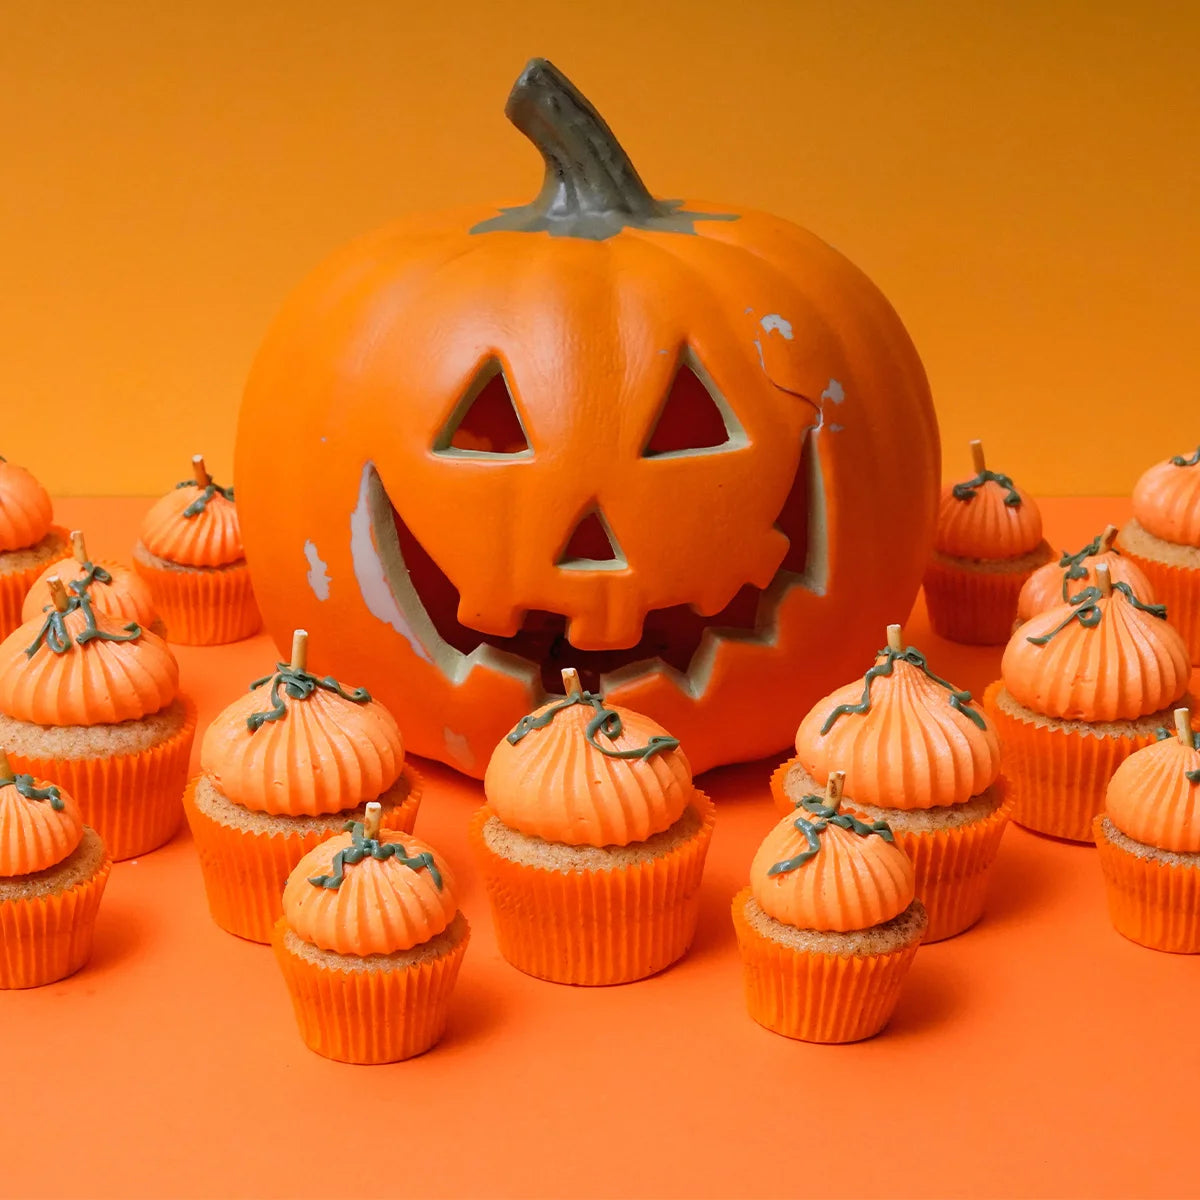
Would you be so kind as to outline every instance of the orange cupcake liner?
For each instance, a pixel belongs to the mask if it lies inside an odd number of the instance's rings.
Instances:
[[[48,559],[21,570],[0,572],[0,641],[22,625],[21,613],[24,602],[30,588],[41,573],[54,559]],[[63,554],[67,556],[70,552],[67,530],[53,525],[50,532],[58,533],[61,537]]]
[[[253,833],[224,825],[202,812],[193,801],[198,778],[189,781],[182,800],[198,855],[210,911],[215,922],[228,932],[254,942],[270,943],[273,928],[282,915],[282,894],[288,877],[302,857],[331,835],[314,830],[285,834]],[[384,828],[412,833],[421,799],[422,779],[415,769],[406,763],[403,771],[411,787],[405,802],[384,812],[381,823]]]
[[[190,645],[215,645],[239,641],[256,633],[261,625],[261,618],[253,592],[250,573],[245,564],[221,569],[175,570],[155,566],[135,557],[134,566],[151,589],[155,607],[166,626],[171,642]]]
[[[952,567],[934,560],[927,565],[924,582],[928,612],[934,629],[940,636],[959,644],[1002,645],[1008,642],[1017,615],[1019,594],[1023,585],[1039,564],[1027,570],[1012,572],[973,571]]]
[[[67,977],[80,969],[91,955],[96,916],[111,869],[111,860],[106,856],[93,876],[61,892],[11,900],[0,900],[0,990],[38,987]]]
[[[1200,953],[1200,867],[1191,867],[1138,857],[1109,839],[1103,830],[1104,814],[1095,818],[1094,834],[1106,887],[1110,916],[1116,930],[1130,940],[1156,950],[1178,953]]]
[[[790,948],[768,938],[751,925],[745,915],[745,907],[753,892],[747,886],[733,899],[732,912],[742,962],[746,1001],[750,1017],[766,1028],[790,1038],[818,1043],[842,1043],[860,1041],[881,1032],[893,1013],[920,941],[888,954],[855,956],[809,953]]]
[[[137,754],[89,758],[34,758],[11,752],[9,757],[14,769],[53,781],[69,793],[79,805],[84,821],[99,833],[113,861],[121,861],[147,853],[168,842],[182,823],[182,800],[196,725],[196,708],[188,697],[179,697],[185,708],[185,721],[178,731],[165,741]]]
[[[493,852],[486,843],[482,829],[493,813],[486,805],[475,813],[469,831],[488,894],[500,952],[511,965],[532,976],[555,982],[585,985],[606,985],[635,981],[659,972],[684,956],[692,942],[698,917],[701,877],[715,821],[715,805],[697,788],[694,803],[702,818],[699,832],[664,855],[618,869],[562,872],[515,863]]]
[[[794,811],[795,805],[787,795],[785,785],[787,776],[792,767],[799,761],[799,756],[794,756],[784,762],[772,773],[770,781],[770,790],[773,804],[780,815],[786,815]]]
[[[1142,569],[1150,582],[1157,601],[1166,605],[1168,622],[1180,632],[1187,646],[1190,660],[1193,665],[1200,665],[1200,569],[1182,567],[1143,557],[1122,546],[1122,554]]]
[[[447,1021],[449,1004],[469,938],[469,929],[446,954],[396,970],[336,970],[298,956],[286,948],[286,920],[279,919],[270,938],[291,997],[300,1034],[308,1048],[327,1058],[360,1065],[396,1062],[426,1052],[442,1037]]]
[[[1003,682],[997,681],[988,686],[983,699],[984,708],[996,727],[1002,749],[1002,766],[1015,821],[1028,829],[1064,839],[1089,843],[1093,842],[1092,819],[1103,810],[1106,790],[1111,777],[1126,758],[1139,749],[1154,744],[1155,735],[1099,736],[1075,732],[1067,728],[1036,725],[1011,716],[995,703]]]

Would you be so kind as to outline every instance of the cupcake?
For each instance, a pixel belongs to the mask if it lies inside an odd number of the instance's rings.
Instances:
[[[1190,456],[1176,456],[1152,467],[1139,478],[1132,496],[1133,519],[1119,532],[1118,546],[1148,577],[1159,600],[1166,604],[1172,623],[1180,630],[1187,645],[1191,662],[1200,665],[1200,446]]]
[[[601,696],[581,690],[575,670],[563,671],[566,695],[525,716],[493,752],[484,779],[486,803],[471,823],[471,837],[491,903],[499,950],[512,965],[529,974],[556,982],[597,985],[636,981],[668,967],[687,952],[696,928],[701,877],[716,815],[711,801],[693,785],[691,767],[678,742],[651,720],[627,709],[606,707]]]
[[[17,769],[54,780],[74,797],[85,821],[97,831],[114,860],[128,859],[158,847],[173,835],[182,820],[181,800],[195,727],[195,707],[178,693],[178,666],[164,640],[133,623],[123,625],[94,612],[88,592],[70,596],[55,576],[47,589],[52,601],[44,617],[22,625],[0,644],[0,739]]]
[[[1154,949],[1183,953],[1200,953],[1200,734],[1193,732],[1187,707],[1175,710],[1175,734],[1160,728],[1157,742],[1128,757],[1115,772],[1106,792],[1105,812],[1095,819],[1094,832],[1114,927],[1127,938]]]
[[[445,862],[426,844],[400,831],[380,828],[381,805],[371,802],[362,821],[347,824],[348,831],[321,842],[302,857],[287,880],[282,902],[283,915],[275,927],[271,942],[289,989],[301,1035],[308,1048],[326,1057],[355,1064],[378,1064],[410,1058],[431,1048],[443,1035],[451,996],[469,937],[469,926],[457,906],[454,883]]]
[[[777,1033],[810,1042],[837,1043],[858,1041],[876,1035],[890,1019],[927,924],[925,908],[915,896],[914,869],[883,820],[867,821],[841,809],[843,772],[831,772],[823,795],[808,794],[769,832],[752,861],[749,886],[736,895],[731,909],[743,965],[747,1007],[754,1020]]]
[[[1092,820],[1103,808],[1106,788],[1115,771],[1134,751],[1154,743],[1157,729],[1169,723],[1171,710],[1186,693],[1191,669],[1182,637],[1167,621],[1164,606],[1144,604],[1126,583],[1112,583],[1106,563],[1096,566],[1097,585],[1077,594],[1075,604],[1060,605],[1035,616],[1014,633],[1002,657],[1001,679],[988,687],[983,703],[1000,736],[1004,772],[1016,822],[1036,831],[1075,841],[1092,841]]]
[[[157,611],[162,615],[173,641],[197,646],[235,642],[256,633],[261,623],[244,554],[233,490],[214,483],[199,455],[193,457],[194,479],[183,481],[153,505],[144,519],[134,553],[134,567],[149,586]]]
[[[21,622],[39,619],[45,610],[48,597],[47,588],[50,577],[56,575],[63,581],[69,594],[88,592],[94,611],[122,624],[133,622],[165,638],[165,628],[155,612],[149,587],[132,568],[107,560],[97,563],[90,559],[82,531],[75,530],[70,533],[70,546],[73,557],[58,560],[46,567],[37,578],[26,596],[21,612]]]
[[[1033,572],[1055,557],[1049,544],[1043,539],[1041,515],[1034,500],[1015,486],[1009,477],[987,470],[981,444],[971,441],[976,475],[942,489],[933,555],[925,573],[924,584],[929,614],[935,631],[949,640],[962,643],[996,645],[1005,643],[1012,629],[1022,587]]]
[[[67,551],[66,531],[52,524],[52,505],[49,495],[27,470],[0,457],[0,638],[7,636],[21,623],[22,604],[31,585],[45,565],[61,559]]]
[[[1155,603],[1156,598],[1147,577],[1135,563],[1114,546],[1118,527],[1111,525],[1076,553],[1064,552],[1056,562],[1050,562],[1039,568],[1026,580],[1018,597],[1017,626],[1039,613],[1062,604],[1070,604],[1085,589],[1096,585],[1095,567],[1101,563],[1107,564],[1112,582],[1125,582],[1144,603]]]
[[[888,626],[888,642],[863,678],[839,689],[815,705],[800,724],[796,738],[797,755],[777,771],[771,783],[778,809],[791,814],[806,796],[821,792],[835,766],[845,769],[847,803],[869,820],[887,822],[897,845],[913,864],[916,894],[928,913],[927,943],[954,936],[977,922],[983,911],[989,875],[1011,812],[1000,776],[1000,747],[994,728],[969,694],[931,672],[921,651],[903,644],[900,625]]]
[[[80,969],[90,956],[96,915],[112,864],[96,831],[85,826],[78,807],[66,792],[45,781],[14,772],[5,751],[0,750],[0,989],[37,987],[63,978]]]
[[[322,678],[306,671],[307,635],[300,629],[294,634],[292,660],[252,683],[248,692],[219,713],[205,733],[200,751],[201,774],[188,785],[184,803],[200,861],[211,913],[222,929],[251,940],[266,943],[282,911],[282,896],[289,873],[309,850],[345,828],[348,820],[363,820],[367,802],[379,801],[385,827],[407,833],[412,830],[420,799],[421,779],[406,762],[401,734],[392,715],[363,688],[346,689],[330,676]]]

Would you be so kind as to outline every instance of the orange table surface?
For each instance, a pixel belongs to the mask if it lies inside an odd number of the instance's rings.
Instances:
[[[543,983],[511,969],[497,953],[484,892],[467,852],[467,821],[482,799],[479,785],[421,760],[427,784],[417,829],[454,863],[472,932],[445,1040],[425,1057],[384,1067],[352,1067],[323,1060],[302,1046],[271,950],[228,936],[209,919],[197,860],[186,828],[162,851],[115,867],[100,913],[93,961],[74,978],[38,990],[0,993],[0,1196],[570,1196],[693,1197],[1175,1196],[1200,1194],[1194,1136],[1200,1045],[1193,1022],[1200,990],[1200,959],[1149,952],[1110,928],[1095,851],[1010,828],[999,854],[986,918],[965,936],[920,950],[894,1020],[879,1038],[850,1046],[818,1047],[774,1036],[748,1019],[729,908],[758,843],[774,819],[767,782],[777,759],[709,772],[702,784],[720,805],[694,950],[676,968],[637,984],[590,990]],[[200,706],[201,727],[277,657],[262,636],[227,648],[177,648],[184,686]],[[59,500],[57,518],[86,530],[93,554],[127,557],[145,500]],[[920,600],[906,629],[940,673],[978,693],[998,671],[1000,650],[955,647],[932,636]],[[1104,525],[1128,516],[1128,500],[1045,500],[1046,535],[1075,550]]]

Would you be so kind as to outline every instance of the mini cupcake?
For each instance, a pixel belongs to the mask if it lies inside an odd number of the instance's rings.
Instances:
[[[1095,567],[1101,563],[1107,564],[1112,582],[1125,582],[1144,603],[1155,603],[1156,599],[1148,579],[1137,565],[1114,546],[1118,528],[1110,523],[1104,531],[1074,554],[1064,551],[1058,560],[1038,568],[1022,587],[1018,602],[1017,626],[1044,611],[1062,604],[1070,604],[1085,589],[1096,585]]]
[[[746,1003],[752,1018],[774,1032],[806,1041],[828,1043],[854,1042],[876,1035],[890,1019],[928,922],[925,909],[915,895],[914,870],[884,821],[866,821],[841,809],[843,772],[831,772],[823,795],[808,794],[767,834],[750,867],[750,885],[735,896],[731,910],[743,963]]]
[[[487,802],[472,821],[471,836],[491,903],[499,949],[513,967],[554,982],[595,985],[629,982],[654,974],[680,959],[690,946],[697,921],[700,883],[715,817],[713,803],[693,785],[691,768],[677,741],[650,719],[624,709],[606,707],[601,696],[581,690],[575,670],[562,673],[568,694],[523,718],[494,751],[483,782]]]
[[[385,827],[408,833],[412,830],[420,799],[421,777],[406,761],[401,734],[391,714],[362,688],[346,690],[334,678],[312,675],[306,669],[307,634],[299,629],[294,636],[291,663],[277,663],[275,672],[253,682],[248,692],[220,713],[206,731],[201,748],[201,774],[186,788],[185,807],[201,864],[211,913],[219,926],[239,936],[266,944],[282,911],[282,894],[289,874],[306,853],[354,820],[363,820],[367,802],[379,801]]]
[[[156,609],[162,615],[173,641],[195,645],[212,645],[237,641],[256,633],[261,623],[244,555],[233,490],[214,483],[199,455],[193,458],[195,479],[179,482],[172,491],[155,503],[145,517],[134,553],[134,567],[150,587]]]
[[[1158,731],[1159,742],[1128,757],[1115,772],[1107,791],[1105,812],[1096,818],[1094,830],[1114,928],[1129,939],[1154,949],[1182,953],[1200,953],[1200,734],[1193,732],[1187,708],[1175,710],[1175,736],[1165,728]]]
[[[90,560],[82,531],[75,530],[70,533],[70,547],[74,557],[58,560],[45,568],[31,587],[22,606],[21,621],[26,622],[41,618],[46,609],[48,583],[51,576],[57,575],[64,583],[69,594],[88,592],[95,612],[110,618],[119,624],[136,623],[161,637],[165,637],[165,628],[155,612],[149,587],[132,568],[107,560],[97,563]]]
[[[426,844],[403,832],[379,828],[380,804],[367,805],[364,821],[348,823],[348,831],[318,844],[302,857],[287,881],[282,903],[283,915],[274,928],[272,943],[289,989],[302,1039],[311,1050],[328,1058],[356,1064],[379,1064],[407,1059],[430,1049],[444,1033],[452,991],[469,938],[469,927],[456,902],[454,884],[445,862]]]
[[[1061,605],[1033,617],[1014,634],[1004,652],[1000,680],[988,686],[983,706],[995,723],[1001,741],[1003,768],[1017,822],[1039,832],[1075,841],[1092,841],[1092,819],[1103,809],[1106,788],[1118,766],[1135,751],[1154,742],[1157,729],[1170,721],[1170,711],[1186,693],[1191,670],[1182,637],[1167,621],[1164,606],[1143,604],[1126,583],[1112,583],[1106,563],[1096,566],[1097,585],[1078,594],[1075,605]]]
[[[847,803],[869,820],[887,822],[898,846],[913,864],[916,894],[928,913],[927,943],[954,936],[977,922],[983,911],[989,875],[1011,813],[1000,774],[1000,747],[994,728],[969,694],[931,672],[921,651],[903,645],[900,625],[888,626],[888,642],[862,680],[844,686],[816,704],[803,720],[796,736],[797,756],[779,768],[771,782],[778,809],[793,813],[805,797],[822,791],[835,765],[845,768]]]
[[[0,739],[17,769],[56,781],[76,799],[85,821],[97,831],[114,860],[128,859],[158,847],[174,835],[182,816],[181,800],[195,727],[195,707],[178,693],[178,666],[164,640],[132,623],[123,626],[93,611],[89,593],[68,596],[59,579],[53,576],[48,591],[53,601],[44,617],[22,625],[0,645]]]
[[[45,781],[14,772],[5,752],[0,749],[0,989],[37,987],[63,978],[80,969],[90,956],[96,915],[112,864],[96,831],[85,826],[77,805],[65,791]]]
[[[67,551],[66,531],[52,524],[52,503],[46,491],[28,471],[0,457],[0,638],[7,636],[21,623],[22,603],[31,585],[45,565],[61,559]]]
[[[943,488],[933,555],[925,573],[924,586],[929,613],[935,632],[952,641],[973,644],[1002,645],[1012,631],[1021,588],[1032,573],[1054,557],[1050,545],[1043,539],[1041,515],[1034,500],[1015,486],[1009,477],[987,470],[980,442],[971,442],[976,475]]]
[[[1176,456],[1152,467],[1139,478],[1133,493],[1133,518],[1121,531],[1117,540],[1122,551],[1141,568],[1152,584],[1155,594],[1167,607],[1172,623],[1180,630],[1187,645],[1191,662],[1200,665],[1200,446],[1190,456]]]

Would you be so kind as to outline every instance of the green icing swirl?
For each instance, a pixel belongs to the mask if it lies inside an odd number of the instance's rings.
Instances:
[[[19,795],[28,800],[48,800],[53,810],[62,811],[65,806],[58,786],[50,785],[45,788],[38,788],[34,786],[33,776],[28,774],[16,774],[10,779],[0,779],[0,788],[14,785]]]
[[[830,806],[825,802],[825,798],[812,794],[806,794],[796,805],[797,810],[801,808],[818,819],[810,820],[804,815],[796,816],[792,826],[804,835],[808,847],[794,857],[774,864],[768,871],[768,876],[774,876],[792,871],[802,866],[818,854],[821,848],[820,834],[831,825],[850,831],[861,837],[876,835],[889,843],[894,843],[894,834],[886,821],[880,820],[869,823],[863,822],[851,814],[840,812],[837,804]]]
[[[135,621],[123,626],[125,633],[111,633],[98,629],[90,598],[85,591],[69,595],[67,607],[61,612],[51,606],[35,640],[25,651],[26,657],[31,658],[44,643],[55,654],[63,654],[70,650],[72,642],[82,646],[94,640],[114,642],[131,642],[141,637],[143,631]],[[85,627],[72,639],[66,630],[65,617],[81,608],[85,616]]]
[[[515,746],[530,732],[548,726],[559,713],[578,704],[590,705],[595,712],[586,725],[585,734],[587,743],[609,758],[647,760],[655,754],[669,751],[679,747],[679,740],[668,735],[653,735],[646,745],[619,750],[601,744],[596,737],[601,734],[612,743],[623,733],[623,723],[618,713],[605,707],[601,695],[584,691],[569,696],[541,712],[524,716],[507,736],[507,741]]]
[[[986,730],[985,718],[976,710],[966,706],[973,700],[970,691],[957,689],[949,682],[930,671],[925,658],[916,648],[910,646],[900,650],[894,650],[888,645],[877,652],[876,659],[882,657],[883,661],[877,661],[864,675],[864,691],[858,704],[842,704],[834,708],[820,729],[822,735],[826,735],[841,716],[852,714],[862,715],[870,711],[871,699],[871,685],[875,679],[892,675],[897,661],[902,661],[917,667],[934,683],[946,689],[950,694],[948,702],[955,710],[968,718],[981,730]]]
[[[1170,463],[1178,467],[1191,467],[1200,464],[1200,447],[1199,445],[1193,454],[1186,458],[1181,455],[1172,457]]]
[[[1098,602],[1104,597],[1099,587],[1093,586],[1085,589],[1072,600],[1074,610],[1045,635],[1034,637],[1030,636],[1025,639],[1033,645],[1046,645],[1050,640],[1077,619],[1083,628],[1093,628],[1101,622],[1104,613]],[[1138,600],[1129,584],[1122,581],[1112,582],[1112,591],[1122,593],[1136,609],[1160,619],[1166,619],[1166,606],[1161,604],[1148,605]]]
[[[262,677],[252,682],[249,688],[251,692],[270,683],[269,698],[272,706],[269,710],[251,713],[247,718],[248,727],[252,733],[267,722],[278,721],[286,715],[286,707],[280,694],[281,687],[289,698],[296,700],[305,700],[319,689],[330,692],[354,703],[368,703],[371,699],[369,692],[361,687],[346,691],[338,681],[331,676],[321,678],[283,662],[278,662],[274,673]]]
[[[959,501],[968,502],[974,499],[976,490],[988,482],[995,482],[1007,490],[1004,502],[1007,506],[1020,507],[1022,500],[1010,477],[984,469],[970,480],[954,484],[952,488],[952,496]]]
[[[1070,581],[1087,578],[1089,568],[1084,564],[1087,558],[1098,556],[1103,552],[1101,546],[1104,535],[1100,534],[1075,554],[1062,553],[1058,566],[1066,568],[1062,585],[1062,596],[1065,603],[1075,604],[1079,599],[1079,595],[1072,597],[1070,593]]]
[[[431,853],[426,850],[410,857],[402,844],[398,842],[384,842],[366,837],[365,823],[357,821],[346,822],[344,829],[352,834],[352,846],[341,849],[334,855],[331,874],[309,877],[308,882],[317,887],[337,890],[345,879],[345,867],[355,865],[369,857],[382,862],[394,857],[400,864],[413,870],[427,869],[437,888],[441,890],[443,886],[443,878]]]
[[[234,502],[234,487],[222,487],[214,482],[210,482],[202,491],[199,497],[188,505],[181,514],[185,518],[194,518],[203,512],[212,498],[218,493],[231,502]],[[191,486],[196,486],[196,479],[188,479],[175,484],[175,490]]]
[[[112,576],[106,569],[94,563],[89,560],[81,564],[83,571],[82,577],[72,581],[67,585],[69,591],[79,595],[87,591],[95,582],[107,585],[112,583]]]

